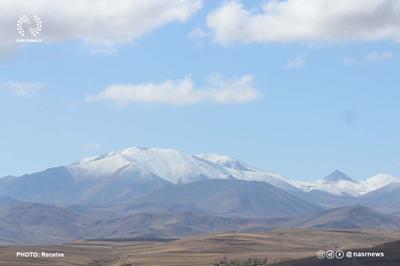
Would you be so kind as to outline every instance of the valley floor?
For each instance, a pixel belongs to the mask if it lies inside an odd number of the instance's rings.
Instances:
[[[359,231],[288,229],[257,233],[224,233],[187,237],[181,239],[168,241],[137,239],[126,240],[122,239],[106,240],[85,240],[57,246],[0,246],[0,265],[10,266],[15,265],[96,265],[126,266],[130,265],[169,266],[190,265],[194,266],[207,265],[212,265],[226,256],[230,259],[246,259],[250,257],[268,258],[268,264],[315,256],[318,250],[327,250],[367,248],[389,242],[400,240],[400,231],[389,231],[367,230]],[[31,252],[39,252],[39,254],[43,251],[65,253],[65,258],[16,258],[16,252]],[[284,265],[297,265],[288,263]],[[317,261],[321,266],[322,261]]]

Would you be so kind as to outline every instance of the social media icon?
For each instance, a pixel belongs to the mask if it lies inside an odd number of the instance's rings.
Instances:
[[[335,257],[338,259],[340,259],[344,258],[344,252],[341,250],[337,250],[335,253]]]
[[[335,252],[332,250],[327,250],[325,254],[327,259],[334,259],[335,257]]]
[[[347,259],[348,258],[352,258],[352,252],[351,251],[347,251],[346,254]]]
[[[323,259],[325,258],[325,251],[324,250],[321,250],[317,251],[317,258],[322,260]]]

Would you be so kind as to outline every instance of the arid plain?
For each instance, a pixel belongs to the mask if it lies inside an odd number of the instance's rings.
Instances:
[[[127,239],[93,240],[85,240],[57,246],[4,246],[0,248],[0,265],[108,265],[112,266],[133,265],[166,266],[191,265],[195,266],[206,265],[212,265],[226,256],[230,259],[246,259],[251,257],[268,258],[268,264],[272,264],[291,260],[314,256],[318,250],[327,250],[367,248],[400,239],[400,231],[363,230],[359,231],[331,230],[288,229],[259,233],[221,233],[187,237],[175,240]],[[65,258],[16,258],[16,251],[61,252],[65,254]]]

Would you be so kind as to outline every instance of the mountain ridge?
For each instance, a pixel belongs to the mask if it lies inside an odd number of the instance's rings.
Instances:
[[[38,187],[37,182],[31,180],[33,176],[39,180],[44,188],[42,199],[37,194],[23,199],[40,201],[47,197],[51,203],[53,198],[50,186],[54,191],[61,187],[65,192],[68,188],[70,193],[65,193],[65,198],[75,199],[78,191],[91,190],[84,197],[88,202],[98,200],[105,201],[94,194],[104,191],[113,190],[115,201],[121,200],[132,199],[140,195],[140,189],[147,193],[171,184],[183,184],[208,179],[259,181],[268,183],[287,192],[301,195],[300,191],[307,192],[321,190],[338,196],[359,197],[383,187],[391,183],[400,183],[400,179],[386,174],[380,174],[361,181],[355,181],[339,170],[335,171],[323,179],[309,182],[301,181],[265,171],[259,169],[232,157],[215,153],[191,155],[172,149],[132,147],[81,159],[69,165],[51,168],[35,173],[18,177],[9,176],[0,180],[0,195],[21,196]],[[129,194],[126,187],[138,186]],[[31,187],[27,190],[22,190],[17,187],[21,185]],[[117,189],[126,190],[118,195]],[[57,183],[52,183],[55,177],[59,178]],[[117,180],[120,184],[116,185]]]
[[[376,229],[383,228],[396,229],[400,228],[400,219],[390,215],[386,215],[373,210],[363,205],[358,204],[356,205],[346,206],[337,208],[329,209],[310,216],[297,224],[297,226],[307,228],[316,228],[335,229],[333,228],[351,229],[372,228]]]

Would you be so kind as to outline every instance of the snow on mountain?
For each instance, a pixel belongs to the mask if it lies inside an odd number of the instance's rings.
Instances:
[[[118,170],[129,165],[131,161],[129,161],[120,154],[111,153],[93,157],[85,158],[74,163],[67,167],[71,174],[77,177],[84,178],[99,178],[112,175]]]
[[[368,191],[364,184],[356,181],[340,180],[339,180],[335,182],[326,182],[323,180],[321,181],[316,181],[315,184],[316,189],[324,190],[333,194],[340,195],[348,195],[357,197],[368,192]]]
[[[208,154],[200,154],[196,156],[206,160],[224,167],[227,172],[233,177],[240,180],[251,181],[261,181],[269,183],[273,185],[286,191],[294,189],[296,187],[291,184],[292,180],[289,179],[280,175],[260,170],[241,161],[229,156],[212,153]]]
[[[380,174],[369,178],[365,180],[355,181],[339,170],[335,170],[335,171],[323,179],[312,182],[301,182],[296,181],[292,183],[292,184],[305,191],[309,191],[317,189],[325,191],[333,194],[340,195],[348,195],[358,197],[383,187],[391,183],[400,183],[400,178],[394,177],[387,174]]]
[[[329,192],[336,195],[355,196],[366,193],[366,188],[363,184],[356,181],[352,179],[344,173],[338,170],[336,170],[330,174],[326,177],[321,180],[314,182],[315,188]]]
[[[189,155],[179,151],[170,149],[156,149],[146,149],[131,155],[130,159],[135,161],[143,166],[150,171],[172,183],[186,183],[195,181],[206,178],[212,179],[216,178],[223,179],[230,178],[229,173],[219,166],[206,161],[195,156]]]
[[[271,173],[257,169],[231,157],[217,154],[206,154],[200,156],[203,158],[219,164],[222,166],[226,167],[232,176],[238,179],[252,181],[264,181],[285,190],[290,190],[290,186],[300,189],[307,192],[316,189],[328,192],[336,195],[351,196],[358,197],[383,187],[391,183],[400,183],[400,179],[387,174],[380,174],[361,181],[354,180],[340,170],[336,170],[323,179],[310,182],[292,179],[276,174]]]
[[[336,170],[326,177],[320,180],[310,182],[297,180],[260,170],[232,157],[213,153],[207,154],[189,155],[179,151],[171,149],[165,149],[133,147],[93,157],[86,158],[67,166],[68,171],[76,178],[85,179],[93,179],[121,175],[127,176],[131,175],[143,179],[151,179],[155,176],[175,184],[180,183],[188,183],[205,179],[228,179],[232,178],[249,181],[263,181],[285,190],[290,191],[294,189],[300,189],[307,192],[313,190],[320,190],[339,195],[348,195],[357,197],[378,189],[392,183],[400,183],[400,178],[394,177],[387,174],[380,174],[362,181],[356,181],[352,179],[343,172]]]
[[[129,169],[136,171],[141,168],[158,176],[167,181],[174,183],[186,183],[195,181],[206,178],[218,178],[223,179],[230,178],[230,174],[223,167],[192,155],[188,155],[179,151],[170,149],[143,148],[133,147],[94,157],[83,159],[67,167],[74,176],[84,178],[100,178],[106,176],[113,175],[121,171],[129,171]]]
[[[211,154],[189,155],[179,151],[171,149],[145,148],[133,147],[97,156],[86,158],[76,162],[67,167],[70,173],[77,178],[95,179],[124,173],[125,176],[130,173],[134,176],[138,176],[138,172],[142,172],[141,178],[150,177],[155,175],[167,181],[175,184],[180,183],[188,183],[204,179],[228,179],[233,178],[250,181],[264,181],[283,189],[294,188],[289,184],[290,180],[279,175],[266,172],[258,169],[236,159],[225,155]]]
[[[258,171],[257,169],[253,167],[248,165],[245,163],[234,158],[229,156],[212,153],[207,153],[209,154],[200,154],[196,155],[196,156],[219,165],[227,168],[232,169],[243,171]]]
[[[400,179],[399,177],[395,177],[388,174],[379,174],[365,180],[363,183],[368,187],[370,191],[378,189],[383,187],[392,183],[400,183]]]

